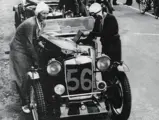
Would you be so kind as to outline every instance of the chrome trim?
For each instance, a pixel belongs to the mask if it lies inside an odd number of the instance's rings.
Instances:
[[[92,98],[92,95],[88,95],[90,96],[81,96],[73,97],[69,97],[69,100],[80,100]]]
[[[65,60],[66,65],[80,65],[90,63],[92,63],[92,58],[89,56],[82,56],[78,55],[74,58],[70,59],[66,61]]]
[[[95,61],[96,57],[94,48],[92,47],[89,49],[92,60],[92,89],[95,87],[96,88],[96,73],[94,72],[96,68],[95,67]],[[92,91],[93,93],[93,90]],[[95,85],[95,86],[94,86],[94,85]]]
[[[65,118],[79,116],[90,115],[94,115],[98,114],[99,116],[99,114],[108,113],[108,111],[107,110],[104,102],[100,102],[98,106],[97,107],[99,108],[99,112],[89,113],[88,112],[87,106],[86,105],[86,109],[82,110],[83,109],[79,108],[80,114],[70,115],[68,115],[68,113],[69,109],[66,107],[60,107],[61,110],[61,114],[60,118]]]
[[[68,86],[67,82],[67,78],[66,74],[67,76],[66,71],[66,60],[64,63],[64,67],[65,77],[65,81],[66,87],[67,95],[69,95]]]
[[[79,114],[81,115],[77,114],[79,115],[70,115],[64,116],[60,116],[60,118],[64,118],[71,117],[79,116],[92,115],[97,115],[107,113],[109,112],[106,110],[105,111],[93,113],[85,113],[84,111],[84,114]]]
[[[100,94],[102,92],[94,92],[90,93],[81,94],[69,95],[65,95],[61,96],[62,98],[69,97],[70,97],[83,96],[90,95]]]
[[[103,91],[101,90],[106,90],[107,86],[105,81],[101,81],[97,82],[97,89]],[[106,86],[102,89],[100,87],[99,89],[99,84],[102,83]]]

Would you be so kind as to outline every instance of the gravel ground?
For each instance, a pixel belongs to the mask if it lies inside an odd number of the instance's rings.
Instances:
[[[14,103],[18,101],[17,100],[18,96],[14,95],[13,92],[13,91],[10,86],[11,82],[9,78],[9,60],[8,58],[9,56],[5,54],[6,53],[4,52],[9,50],[9,43],[11,40],[15,31],[14,24],[14,17],[13,6],[17,4],[20,1],[16,0],[0,0],[0,15],[1,13],[0,20],[0,57],[0,120],[17,120],[17,118],[18,118],[16,113],[20,112],[13,109],[11,109],[17,107],[19,106]],[[13,106],[14,104],[14,107]]]

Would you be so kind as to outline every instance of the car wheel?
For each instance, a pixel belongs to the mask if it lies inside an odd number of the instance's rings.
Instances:
[[[39,117],[42,117],[46,115],[47,113],[47,109],[46,104],[44,99],[44,95],[43,92],[42,87],[39,81],[34,81],[33,86],[31,86],[30,93],[30,105],[32,112],[32,113],[34,120],[38,120]]]
[[[115,87],[111,90],[115,90],[113,91],[113,95],[114,97],[109,101],[110,103],[112,114],[111,116],[112,120],[127,120],[129,118],[131,110],[131,92],[129,82],[127,77],[125,73],[122,72],[120,73],[114,78],[116,82],[112,85]]]

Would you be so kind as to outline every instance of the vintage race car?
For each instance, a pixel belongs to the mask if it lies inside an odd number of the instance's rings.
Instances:
[[[40,64],[37,68],[33,66],[28,73],[28,77],[31,84],[30,87],[30,107],[34,120],[38,120],[44,116],[51,115],[56,117],[60,119],[65,118],[77,116],[105,116],[109,115],[114,120],[128,120],[131,110],[131,92],[129,82],[125,72],[129,68],[122,62],[111,61],[110,57],[101,53],[99,42],[98,43],[97,39],[92,40],[92,43],[86,45],[79,41],[85,40],[85,38],[88,34],[93,28],[94,20],[92,17],[81,17],[79,18],[59,19],[55,19],[47,20],[46,28],[40,38],[39,47]]]
[[[30,17],[35,15],[34,9],[35,11],[36,6],[40,1],[44,1],[47,5],[48,4],[50,10],[48,15],[47,19],[52,19],[63,18],[78,17],[85,16],[89,16],[88,7],[87,9],[85,5],[83,4],[85,3],[79,3],[79,11],[78,15],[75,15],[76,12],[72,10],[71,10],[70,6],[66,7],[65,3],[61,2],[59,1],[61,0],[21,0],[21,3],[17,4],[19,5],[13,6],[13,10],[15,13],[15,27],[17,28],[19,25],[21,23],[26,19]],[[90,3],[91,5],[91,2]]]
[[[37,1],[33,0],[21,0],[21,3],[13,7],[13,11],[15,12],[15,27],[17,28],[19,25],[21,23],[26,19],[30,17],[35,15],[34,11],[38,2],[43,1],[47,4],[49,5],[50,11],[48,17],[48,19],[62,18],[66,16],[64,16],[65,14],[65,12],[60,10],[58,10],[58,8],[59,0],[35,0]]]

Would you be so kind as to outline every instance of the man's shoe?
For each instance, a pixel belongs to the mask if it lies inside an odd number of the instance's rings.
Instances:
[[[22,106],[22,109],[24,113],[30,113],[31,112],[28,106],[29,105],[24,105],[26,106]]]

